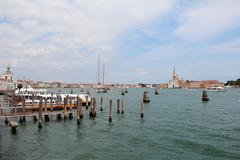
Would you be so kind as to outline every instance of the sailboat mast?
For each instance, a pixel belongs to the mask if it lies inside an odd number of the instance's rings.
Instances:
[[[105,78],[104,80],[105,77],[105,64],[103,62],[103,85],[104,83]]]
[[[100,53],[98,53],[98,78],[97,76],[98,80],[98,86],[100,83]]]

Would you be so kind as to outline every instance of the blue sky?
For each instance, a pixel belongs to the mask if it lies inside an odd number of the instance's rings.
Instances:
[[[4,71],[9,63],[15,74],[15,79],[29,78],[36,81],[89,82],[93,83],[97,81],[97,54],[100,53],[102,61],[105,65],[105,79],[107,83],[158,83],[167,82],[170,78],[174,64],[177,72],[184,80],[197,80],[216,79],[224,82],[230,79],[236,79],[240,77],[240,0],[234,0],[161,0],[115,0],[88,0],[84,1],[70,0],[21,0],[0,0],[0,71]]]

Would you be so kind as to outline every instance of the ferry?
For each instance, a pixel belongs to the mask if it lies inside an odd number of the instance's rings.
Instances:
[[[208,91],[216,91],[220,92],[225,91],[225,88],[220,86],[214,86],[212,87],[206,87],[205,89]]]

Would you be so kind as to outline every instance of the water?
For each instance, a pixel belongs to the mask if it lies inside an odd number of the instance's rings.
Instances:
[[[1,120],[0,127],[0,160],[63,160],[70,159],[74,160],[85,159],[101,159],[105,160],[112,159],[194,159],[240,159],[240,89],[230,89],[225,92],[209,92],[210,101],[205,103],[201,102],[201,90],[186,90],[182,89],[176,90],[160,90],[160,95],[154,95],[154,89],[128,89],[129,93],[121,97],[121,90],[113,90],[109,93],[100,95],[104,97],[103,113],[99,111],[99,105],[96,119],[90,119],[86,112],[80,126],[77,126],[76,119],[57,122],[56,118],[48,123],[44,122],[42,130],[38,130],[37,124],[32,121],[32,118],[28,118],[26,123],[19,127],[16,135],[11,134],[10,130]],[[144,119],[140,119],[140,103],[142,96],[144,90],[149,90],[151,103],[145,104]],[[125,110],[125,115],[120,115],[116,114],[116,99],[124,96]],[[113,121],[111,125],[108,121],[109,98],[113,99]],[[96,95],[98,104],[100,100],[100,97]]]

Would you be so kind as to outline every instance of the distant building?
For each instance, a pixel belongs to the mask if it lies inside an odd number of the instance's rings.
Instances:
[[[2,73],[1,78],[2,79],[9,80],[13,80],[13,74],[10,69],[10,66],[7,66],[7,70],[6,71]]]
[[[200,88],[216,87],[224,87],[224,83],[220,82],[217,80],[206,80],[198,81],[194,81],[190,80],[192,81],[186,80],[188,81],[180,81],[180,87],[183,88],[197,89]]]
[[[180,88],[179,81],[180,83],[180,78],[179,77],[176,73],[175,68],[175,64],[174,66],[172,75],[172,79],[171,79],[168,84],[168,88]]]
[[[168,83],[160,83],[159,87],[163,89],[169,88],[168,87]]]
[[[201,88],[216,87],[224,87],[224,83],[222,82],[217,81],[219,80],[205,80],[201,81],[202,83]]]
[[[194,89],[201,88],[202,82],[203,81],[191,81],[193,80],[189,81],[190,80],[184,81],[182,80],[180,83],[180,87],[183,88],[187,88]]]
[[[147,84],[139,83],[138,86],[140,88],[152,88],[152,84]]]
[[[13,90],[15,88],[15,84],[13,80],[13,73],[11,71],[10,66],[7,66],[7,68],[5,72],[4,71],[0,77],[0,90]]]
[[[61,88],[61,83],[59,82],[52,82],[49,87],[52,88]]]

